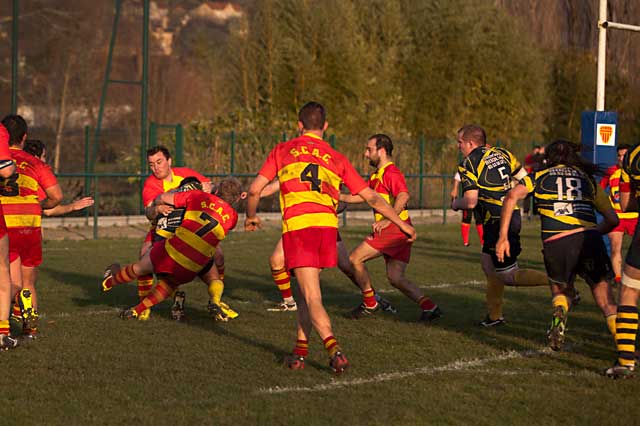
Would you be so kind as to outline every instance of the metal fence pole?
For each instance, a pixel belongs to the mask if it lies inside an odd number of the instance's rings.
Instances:
[[[231,140],[230,141],[230,173],[232,177],[235,171],[235,151],[236,139],[236,135],[234,130],[232,130],[230,136]]]
[[[93,239],[96,240],[98,239],[98,213],[99,197],[98,180],[98,176],[94,174],[94,198],[95,202],[94,202],[93,227]]]
[[[176,146],[176,164],[181,167],[184,166],[184,139],[183,128],[181,124],[177,124],[175,128]]]
[[[83,193],[85,197],[90,196],[90,188],[91,182],[89,177],[90,169],[90,130],[90,126],[85,126],[84,131],[84,189]],[[88,219],[89,213],[88,209],[83,209],[85,210],[84,214],[86,221],[85,225],[88,225]],[[97,210],[97,205],[93,208]]]
[[[419,171],[419,207],[422,211],[423,207],[423,185],[424,163],[424,159],[425,139],[424,135],[420,135],[420,140]]]
[[[446,225],[447,217],[447,207],[446,188],[447,176],[442,176],[442,208],[443,216],[442,223]]]

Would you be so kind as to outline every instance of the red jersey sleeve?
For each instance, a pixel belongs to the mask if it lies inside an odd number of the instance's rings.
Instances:
[[[9,141],[10,137],[8,132],[4,125],[0,124],[0,169],[4,168],[11,165],[13,161],[9,148]]]
[[[57,185],[58,183],[57,179],[50,166],[43,162],[37,159],[36,165],[38,176],[38,183],[42,189],[46,189],[51,187]]]
[[[270,181],[274,179],[277,173],[277,163],[276,159],[278,147],[277,145],[269,154],[265,162],[262,167],[258,173],[266,178]]]
[[[181,208],[186,207],[188,200],[189,196],[195,191],[188,191],[184,192],[174,193],[174,207],[179,208]]]
[[[345,185],[353,195],[360,193],[364,189],[368,187],[368,185],[351,164],[344,156],[341,160],[343,164],[343,171],[341,177]]]
[[[232,212],[230,221],[229,219],[224,227],[225,229],[225,234],[227,234],[232,230],[234,229],[237,224],[238,219],[238,215],[235,209],[231,209]]]
[[[142,195],[143,204],[145,207],[149,205],[159,195],[164,192],[162,186],[161,182],[156,179],[152,176],[149,176],[144,184]]]
[[[383,177],[383,181],[384,185],[388,188],[391,194],[395,198],[400,192],[409,192],[407,187],[406,182],[404,175],[400,171],[400,170],[394,167],[384,173]]]

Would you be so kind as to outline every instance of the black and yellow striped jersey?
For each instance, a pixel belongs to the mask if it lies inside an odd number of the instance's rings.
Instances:
[[[458,168],[461,177],[462,189],[463,193],[469,190],[478,190],[478,207],[484,222],[493,219],[499,219],[504,196],[517,181],[514,175],[525,176],[525,172],[513,154],[506,149],[494,147],[477,147],[462,162]]]
[[[542,239],[545,240],[559,233],[583,227],[595,227],[597,223],[595,209],[601,212],[612,209],[611,205],[605,192],[591,177],[579,169],[563,165],[557,165],[535,173],[535,177],[527,176],[521,180],[528,190],[533,193],[538,211],[541,217],[541,227]]]
[[[620,179],[623,184],[631,185],[632,188],[636,197],[640,199],[640,143],[630,148],[627,152],[623,160],[621,176]],[[628,192],[623,190],[623,185],[620,185],[621,192]]]

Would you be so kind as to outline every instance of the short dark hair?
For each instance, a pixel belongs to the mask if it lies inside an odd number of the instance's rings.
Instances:
[[[326,113],[324,107],[319,103],[311,101],[304,105],[300,110],[298,116],[299,121],[302,122],[304,129],[309,130],[323,130],[326,120]]]
[[[2,123],[8,131],[10,137],[9,141],[9,145],[14,146],[19,145],[24,137],[28,130],[27,124],[23,117],[19,115],[7,115],[2,119]]]
[[[46,148],[44,144],[41,140],[35,139],[27,139],[23,148],[23,152],[24,151],[38,158],[40,158]]]
[[[242,190],[242,184],[237,178],[233,177],[228,177],[221,180],[217,188],[217,193],[215,194],[226,202],[232,204],[240,197]]]
[[[601,168],[587,160],[579,154],[582,145],[580,145],[568,140],[558,139],[546,146],[545,152],[546,166],[551,167],[561,164],[567,166],[579,169],[591,176],[603,174]]]
[[[618,152],[625,149],[627,150],[631,148],[631,145],[627,144],[621,144],[617,146],[617,152]]]
[[[185,178],[184,177],[179,186],[179,188],[181,192],[193,190],[202,190],[202,185],[198,178],[197,178],[193,176],[189,176]]]
[[[393,147],[393,143],[390,137],[384,134],[375,134],[370,137],[369,140],[375,140],[377,150],[384,148],[388,156],[392,156]]]
[[[165,147],[161,145],[157,145],[148,149],[146,153],[148,157],[152,156],[160,152],[164,153],[163,154],[167,160],[171,159],[171,155],[168,149]]]
[[[477,125],[473,124],[469,124],[464,126],[459,129],[457,133],[463,140],[467,141],[471,141],[475,142],[481,146],[486,145],[486,133],[483,128]]]

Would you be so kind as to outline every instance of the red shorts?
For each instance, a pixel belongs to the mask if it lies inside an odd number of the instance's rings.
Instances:
[[[312,227],[288,232],[283,234],[282,238],[286,267],[290,270],[301,267],[327,268],[336,267],[337,263],[337,229],[330,227]]]
[[[9,240],[9,261],[13,262],[19,258],[23,266],[30,267],[38,267],[42,262],[42,233],[41,228],[11,228],[8,230]]]
[[[390,224],[379,233],[373,233],[365,239],[366,243],[383,254],[384,258],[387,262],[391,259],[397,260],[405,263],[409,263],[411,251],[412,242],[408,242],[408,237],[402,232],[398,226],[394,224]],[[412,222],[406,221],[410,224]]]
[[[166,240],[162,240],[153,244],[150,253],[150,257],[155,274],[167,274],[172,276],[174,280],[178,285],[188,283],[195,279],[199,272],[194,272],[185,268],[175,261],[167,252],[165,248]]]
[[[151,243],[153,239],[153,236],[155,232],[155,227],[152,227],[148,232],[145,237],[143,244],[147,243]]]
[[[630,236],[633,236],[634,234],[638,218],[620,218],[618,226],[610,232],[620,232],[625,233]]]
[[[8,234],[3,212],[1,204],[0,205],[0,238],[1,238]]]

